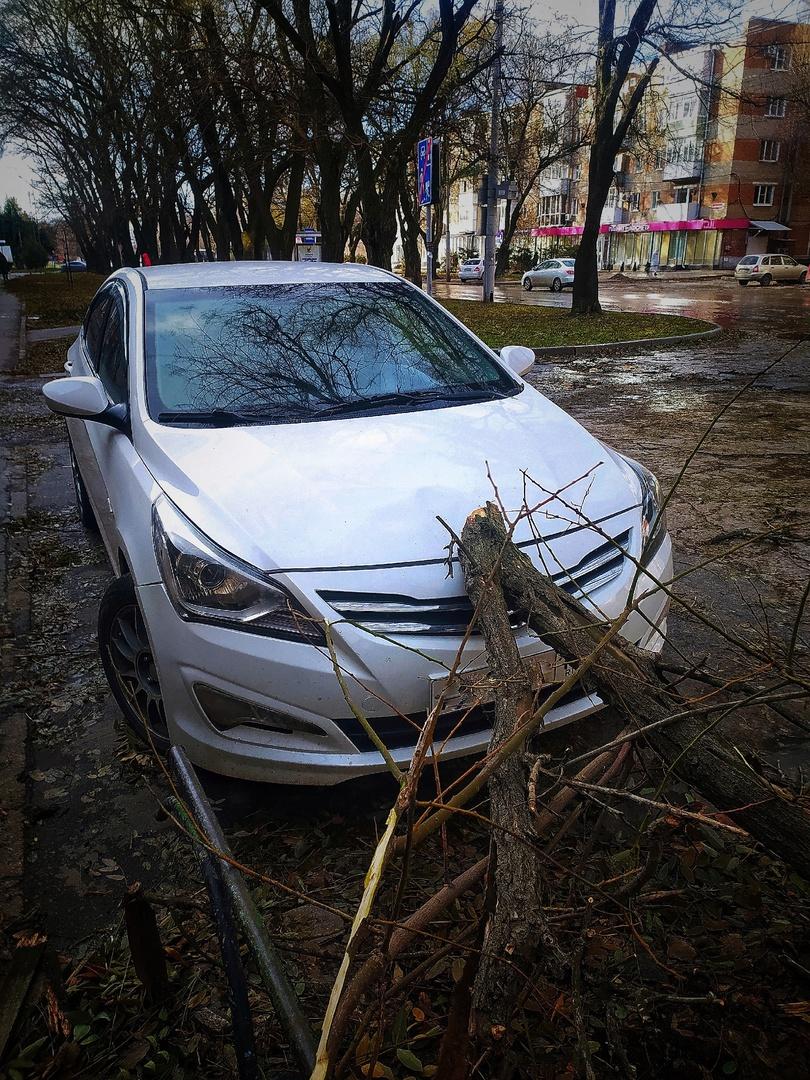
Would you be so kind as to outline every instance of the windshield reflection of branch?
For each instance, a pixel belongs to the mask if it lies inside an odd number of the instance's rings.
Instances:
[[[204,409],[217,408],[256,413],[285,407],[305,409],[392,392],[409,392],[498,379],[499,371],[455,324],[416,293],[388,283],[367,283],[350,287],[281,285],[265,290],[253,288],[237,296],[227,294],[190,306],[191,323],[163,334],[162,346],[170,356],[166,369],[188,400],[172,402],[172,407]]]

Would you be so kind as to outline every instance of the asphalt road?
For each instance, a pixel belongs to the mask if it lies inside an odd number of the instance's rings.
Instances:
[[[802,287],[790,285],[763,287],[755,285],[741,287],[731,277],[688,281],[672,281],[663,276],[656,279],[619,282],[609,279],[600,284],[600,299],[604,309],[683,315],[713,321],[725,328],[750,332],[768,337],[775,329],[782,337],[785,331],[810,334],[810,284]],[[571,308],[571,292],[556,294],[536,288],[527,294],[516,280],[496,288],[495,299],[523,304]],[[436,296],[448,295],[458,299],[479,299],[482,291],[478,286],[436,282]]]
[[[734,554],[685,576],[678,587],[696,609],[741,634],[786,636],[810,570],[807,521],[810,516],[810,347],[800,339],[810,330],[810,288],[740,288],[726,281],[660,282],[604,286],[605,307],[673,312],[716,320],[727,332],[704,342],[661,349],[646,346],[550,359],[534,368],[531,381],[603,439],[645,462],[669,485],[710,425],[712,432],[687,469],[672,502],[669,517],[681,573],[746,541]],[[117,922],[124,882],[137,880],[171,893],[185,845],[156,813],[160,774],[129,748],[99,667],[95,638],[96,606],[110,573],[100,546],[82,530],[75,516],[63,425],[44,410],[38,379],[14,375],[14,311],[0,292],[0,331],[11,343],[0,385],[0,508],[6,538],[2,626],[6,685],[1,691],[7,733],[28,729],[24,768],[13,771],[14,791],[0,792],[0,810],[16,798],[15,820],[25,833],[24,877],[14,912],[44,928],[65,948]],[[373,844],[376,817],[385,811],[390,791],[357,795],[350,786],[326,792],[270,790],[254,785],[242,803],[290,822],[284,836],[307,835],[317,817],[340,812],[351,824],[356,843]],[[739,671],[739,660],[718,647],[701,621],[676,610],[670,621],[672,653],[698,659],[708,653],[722,670]],[[750,715],[738,735],[791,764],[807,763],[807,743],[794,731]],[[502,294],[528,304],[570,304],[570,298],[506,287]],[[216,791],[233,803],[240,786],[223,782]],[[9,884],[16,867],[13,850],[0,870]],[[747,384],[784,351],[789,353],[747,390]],[[476,289],[455,287],[452,295],[476,296]]]

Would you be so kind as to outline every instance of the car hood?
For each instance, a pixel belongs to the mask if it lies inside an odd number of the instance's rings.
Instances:
[[[632,474],[565,412],[527,385],[516,397],[460,406],[292,424],[211,429],[169,427],[147,420],[136,438],[139,452],[159,485],[184,514],[217,544],[263,570],[390,566],[443,558],[450,537],[439,516],[459,535],[469,512],[496,497],[510,514],[527,504],[547,503],[532,521],[540,534],[558,533],[579,516],[559,500],[547,501],[554,491],[592,522],[617,513],[639,502]],[[518,525],[514,539],[532,539],[532,527],[526,520]]]

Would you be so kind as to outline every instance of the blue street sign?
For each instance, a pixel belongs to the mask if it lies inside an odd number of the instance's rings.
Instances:
[[[418,166],[418,200],[420,206],[432,204],[432,170],[433,148],[433,138],[429,137],[419,141],[417,158]]]
[[[315,237],[315,233],[310,231],[302,232],[301,238],[301,242],[306,245],[314,245],[316,241]]]

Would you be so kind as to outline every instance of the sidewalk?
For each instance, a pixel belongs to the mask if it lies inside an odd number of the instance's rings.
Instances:
[[[4,686],[8,686],[10,671],[16,660],[12,643],[16,636],[27,634],[30,620],[28,578],[28,555],[26,538],[8,527],[28,513],[26,470],[21,455],[4,443],[0,448],[0,642],[0,676]],[[22,913],[22,880],[24,865],[24,844],[26,796],[25,779],[27,724],[24,712],[7,701],[0,729],[0,896],[0,928]],[[0,292],[0,375],[17,367],[20,354],[21,305],[13,295],[4,290]]]
[[[680,282],[727,279],[733,278],[734,274],[733,270],[717,270],[706,268],[690,270],[660,270],[656,278],[642,270],[637,271],[599,270],[599,278],[602,283],[621,282],[626,280],[635,282],[642,281],[650,281],[663,282],[667,281]]]

